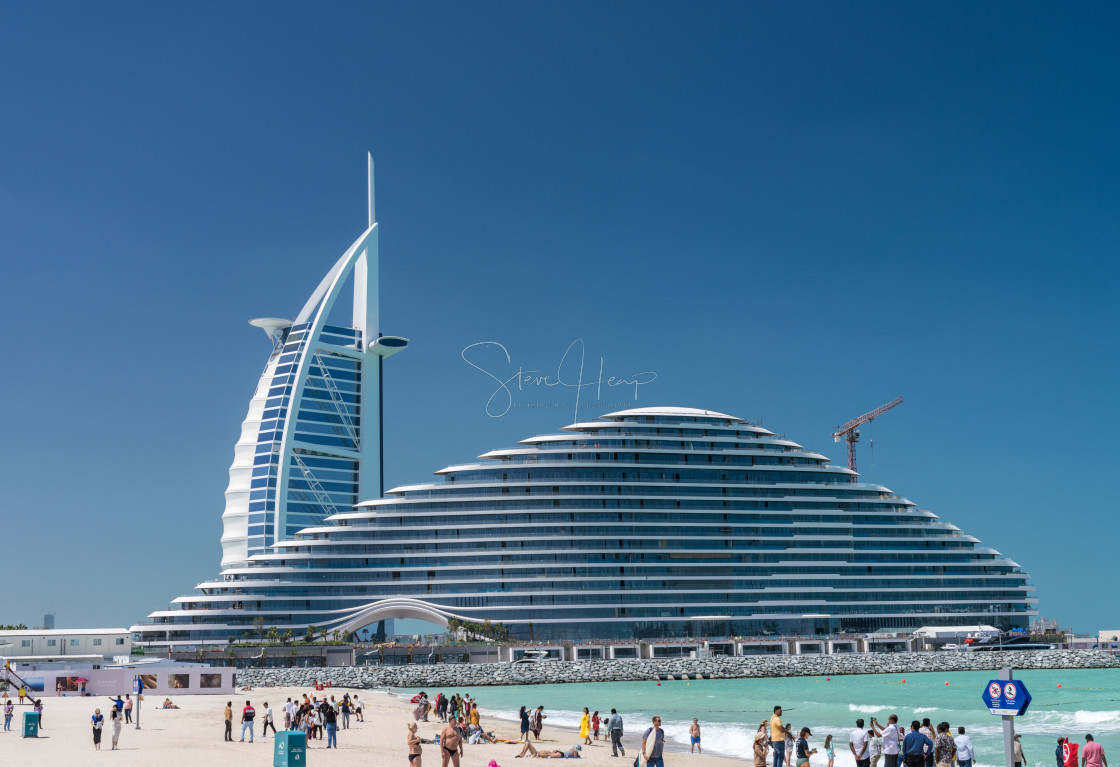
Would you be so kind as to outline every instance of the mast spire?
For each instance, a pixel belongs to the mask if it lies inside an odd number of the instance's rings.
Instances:
[[[375,207],[374,178],[374,163],[372,158],[372,154],[367,152],[368,166],[368,214],[369,212],[368,226],[372,226],[376,222]]]

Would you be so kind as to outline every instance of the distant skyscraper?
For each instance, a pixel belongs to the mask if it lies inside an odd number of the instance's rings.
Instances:
[[[55,612],[48,612],[44,614],[43,623],[43,628],[49,630],[53,630],[55,627]]]

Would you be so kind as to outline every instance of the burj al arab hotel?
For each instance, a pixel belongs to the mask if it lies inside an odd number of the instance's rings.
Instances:
[[[303,635],[308,627],[349,633],[386,618],[417,618],[443,626],[451,619],[504,624],[513,637],[564,640],[857,632],[945,625],[988,624],[1004,629],[1025,628],[1036,611],[1032,585],[1018,564],[936,514],[816,452],[744,418],[692,407],[642,407],[567,425],[436,472],[436,480],[383,489],[382,377],[385,360],[409,346],[405,338],[382,334],[378,309],[378,240],[370,160],[368,226],[325,275],[294,319],[252,319],[268,336],[272,348],[236,443],[224,510],[220,573],[131,628],[138,643],[184,648],[255,634],[255,624]],[[352,319],[348,325],[327,323],[345,290],[352,290]]]

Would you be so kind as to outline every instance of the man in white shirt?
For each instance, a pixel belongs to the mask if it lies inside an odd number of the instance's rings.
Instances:
[[[974,750],[969,736],[965,735],[965,727],[961,726],[958,729],[958,734],[954,739],[957,750],[957,759],[959,767],[971,767],[974,757]]]
[[[877,720],[872,718],[872,726],[876,733],[880,735],[882,740],[883,767],[897,767],[900,748],[900,734],[897,723],[897,716],[892,714],[889,718],[887,728],[881,728]]]
[[[856,721],[856,728],[851,731],[849,739],[849,745],[856,762],[857,767],[870,767],[870,760],[868,746],[868,737],[864,727],[865,721],[861,718]]]
[[[290,728],[294,722],[296,712],[298,708],[291,698],[288,698],[284,708],[286,715],[285,724]]]

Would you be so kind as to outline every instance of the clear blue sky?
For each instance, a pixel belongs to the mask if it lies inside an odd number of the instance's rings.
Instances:
[[[603,358],[604,375],[658,374],[634,396],[615,389],[603,401],[698,406],[752,418],[842,462],[831,427],[902,394],[907,401],[866,430],[860,458],[866,478],[883,483],[1011,556],[1033,575],[1043,613],[1082,630],[1120,626],[1116,600],[1118,420],[1118,15],[1115,4],[675,3],[96,3],[8,2],[0,26],[0,274],[7,344],[0,381],[0,490],[6,575],[0,621],[35,624],[53,607],[60,625],[127,625],[218,572],[220,519],[232,448],[269,346],[248,318],[295,315],[321,275],[365,226],[365,151],[377,159],[384,332],[412,338],[412,348],[387,363],[387,484],[424,481],[435,469],[570,423],[572,410],[515,408],[499,419],[484,413],[491,382],[459,356],[470,343],[499,340],[525,368],[555,369],[571,341],[584,339],[589,371]],[[528,389],[515,402],[572,402],[571,393]]]

